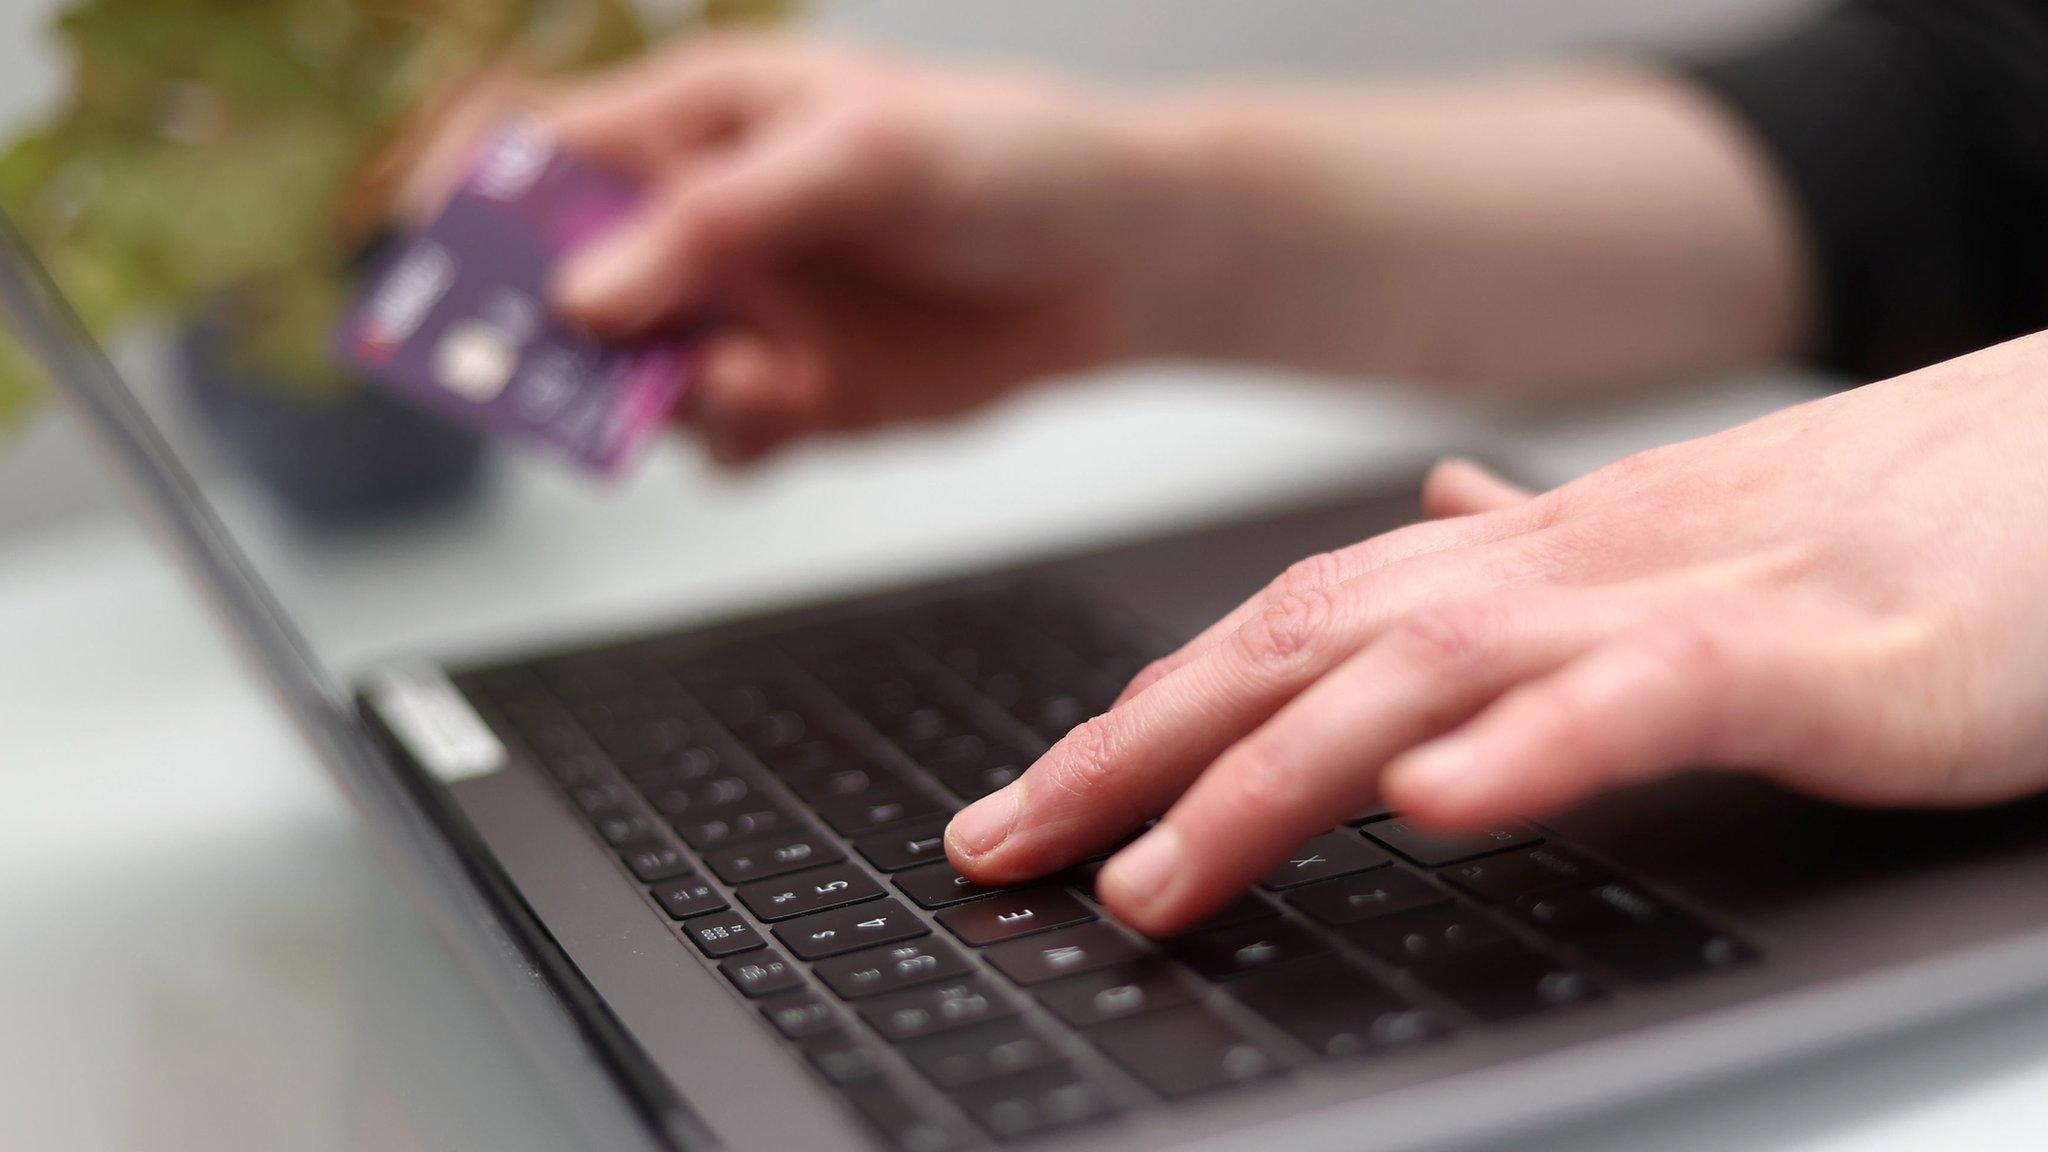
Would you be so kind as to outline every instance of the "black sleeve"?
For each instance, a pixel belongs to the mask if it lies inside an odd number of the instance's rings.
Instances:
[[[2048,0],[1849,0],[1769,42],[1686,61],[1685,70],[1745,120],[1780,167],[1807,229],[1819,274],[1822,317],[1810,358],[1821,366],[1867,379],[1891,375],[2048,326]]]

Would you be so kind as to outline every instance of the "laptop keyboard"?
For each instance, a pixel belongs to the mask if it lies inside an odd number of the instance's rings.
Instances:
[[[531,752],[676,932],[887,1142],[913,1152],[1008,1142],[1286,1076],[1319,1061],[1389,1058],[1464,1030],[1500,1026],[1755,960],[1751,946],[1526,823],[1464,836],[1434,835],[1376,808],[1310,841],[1246,894],[1176,940],[1149,941],[1110,921],[1091,898],[1096,860],[1023,888],[989,889],[965,880],[944,860],[942,830],[957,809],[1009,782],[1073,725],[1107,708],[1123,684],[1164,647],[1137,624],[1056,588],[1017,582],[706,648],[689,636],[479,671],[457,681],[496,729]]]

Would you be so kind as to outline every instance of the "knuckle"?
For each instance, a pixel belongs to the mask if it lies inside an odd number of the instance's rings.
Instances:
[[[847,166],[858,171],[888,171],[904,165],[914,149],[910,128],[895,101],[871,96],[850,101],[838,114],[834,128],[840,159]]]
[[[1281,817],[1300,812],[1311,801],[1309,775],[1302,771],[1297,759],[1269,738],[1246,739],[1232,750],[1218,766],[1218,774],[1230,788],[1229,802],[1236,810]]]
[[[1268,587],[1268,598],[1276,600],[1318,592],[1342,582],[1344,578],[1345,566],[1343,559],[1335,552],[1323,552],[1311,555],[1289,565]]]
[[[1296,670],[1320,650],[1330,630],[1335,611],[1333,598],[1327,590],[1319,588],[1290,593],[1271,602],[1240,629],[1236,638],[1239,653],[1254,669],[1270,673],[1284,674]]]
[[[1078,799],[1094,802],[1114,793],[1117,774],[1115,766],[1121,742],[1117,733],[1119,722],[1108,714],[1091,718],[1072,729],[1061,741],[1055,755],[1048,760],[1048,783],[1055,789]]]
[[[1484,666],[1500,655],[1507,631],[1499,609],[1483,601],[1420,609],[1399,624],[1391,640],[1413,665],[1448,673]]]
[[[1671,675],[1689,682],[1713,681],[1732,663],[1728,640],[1717,630],[1695,620],[1679,618],[1662,621],[1644,630],[1637,640],[1638,649]]]

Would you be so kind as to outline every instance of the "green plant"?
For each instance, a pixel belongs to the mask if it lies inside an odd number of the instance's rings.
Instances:
[[[652,22],[625,0],[79,0],[67,6],[53,28],[58,48],[70,59],[70,89],[53,112],[0,151],[0,199],[94,332],[106,333],[137,315],[211,300],[228,301],[243,353],[315,395],[344,382],[327,354],[328,334],[344,300],[351,256],[374,229],[383,208],[371,171],[421,108],[495,68],[542,76],[600,65],[640,51],[650,39],[685,25],[773,18],[791,6],[789,0],[697,0],[682,17]],[[0,331],[0,425],[32,406],[38,377],[22,352]]]

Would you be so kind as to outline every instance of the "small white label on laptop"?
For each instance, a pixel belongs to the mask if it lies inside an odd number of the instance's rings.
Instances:
[[[383,718],[411,754],[435,778],[445,784],[489,774],[504,768],[508,758],[507,750],[440,668],[424,663],[405,663],[378,668],[369,676],[368,695]]]

